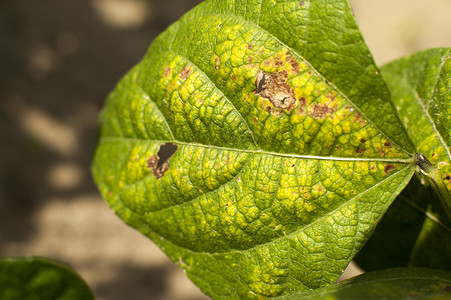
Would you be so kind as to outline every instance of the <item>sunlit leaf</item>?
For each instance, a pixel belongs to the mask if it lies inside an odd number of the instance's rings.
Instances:
[[[391,202],[405,186],[414,172],[413,159],[414,149],[392,106],[388,89],[361,36],[347,1],[210,0],[201,4],[169,28],[154,41],[144,59],[125,76],[109,97],[101,116],[100,140],[93,163],[94,177],[104,197],[123,220],[150,238],[177,263],[204,292],[216,299],[271,297],[324,286],[334,282],[364,243]]]

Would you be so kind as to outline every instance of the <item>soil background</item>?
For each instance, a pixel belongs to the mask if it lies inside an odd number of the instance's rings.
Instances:
[[[93,182],[89,168],[96,142],[98,114],[107,95],[126,71],[139,61],[154,38],[201,0],[1,0],[0,8],[0,256],[35,255],[49,257],[69,264],[85,279],[99,300],[123,300],[160,299],[182,300],[207,299],[168,258],[149,240],[119,220],[100,197]],[[423,49],[441,46],[451,46],[451,0],[352,0],[353,9],[364,36],[378,64],[382,64],[401,56]]]

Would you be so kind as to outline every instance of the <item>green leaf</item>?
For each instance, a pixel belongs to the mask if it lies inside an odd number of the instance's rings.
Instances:
[[[364,243],[391,202],[405,186],[414,172],[413,147],[392,106],[388,89],[361,36],[347,1],[210,0],[201,4],[170,27],[154,41],[144,59],[125,76],[109,97],[101,116],[100,141],[93,161],[93,174],[103,196],[123,220],[150,238],[187,272],[189,277],[206,293],[216,299],[271,297],[324,286],[334,282]]]
[[[451,273],[440,270],[436,270],[423,268],[398,268],[371,272],[363,274],[331,286],[319,289],[307,294],[298,294],[277,298],[275,299],[291,300],[336,299],[448,299],[451,295]]]
[[[8,257],[6,258],[0,258],[0,299],[5,300],[52,300],[56,299],[63,300],[89,300],[94,298],[89,288],[80,276],[66,266],[47,259],[35,257],[27,257],[23,258],[15,257]]]
[[[393,93],[393,100],[406,127],[411,138],[416,146],[417,152],[424,154],[441,173],[442,179],[447,188],[451,190],[450,180],[451,168],[450,150],[451,104],[451,62],[450,58],[451,50],[447,48],[426,50],[390,63],[382,68],[383,73]],[[412,181],[390,208],[374,234],[356,258],[360,266],[367,270],[403,266],[421,266],[451,270],[451,224],[439,199],[432,188],[427,185],[428,180],[418,173],[417,179]]]

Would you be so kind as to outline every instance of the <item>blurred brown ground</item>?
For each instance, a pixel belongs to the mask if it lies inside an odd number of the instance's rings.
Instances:
[[[108,93],[124,73],[142,57],[151,41],[164,29],[201,0],[51,0],[34,1],[22,0],[1,0],[0,5],[0,255],[36,255],[48,257],[68,263],[87,281],[99,300],[178,299],[182,300],[206,298],[162,252],[142,235],[122,223],[101,199],[92,181],[89,168],[96,141],[97,116]],[[351,0],[353,8],[366,40],[378,64],[421,49],[440,46],[451,46],[450,0]]]

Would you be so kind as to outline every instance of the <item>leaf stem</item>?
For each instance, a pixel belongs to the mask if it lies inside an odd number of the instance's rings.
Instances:
[[[431,182],[433,187],[439,196],[440,201],[450,221],[451,221],[451,195],[443,182],[441,174],[439,170],[435,168],[431,163],[423,154],[417,153],[415,159],[415,163],[420,167],[421,171]]]

